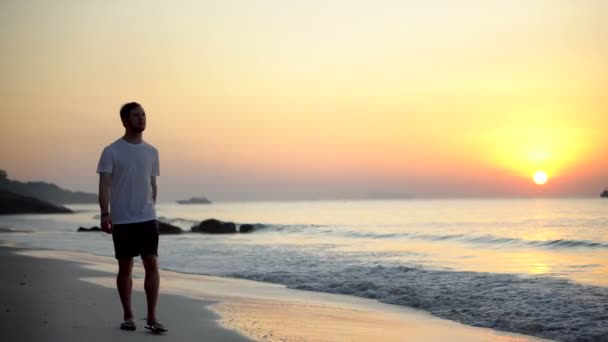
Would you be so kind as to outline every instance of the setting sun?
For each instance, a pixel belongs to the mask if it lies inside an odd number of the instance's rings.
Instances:
[[[538,185],[542,185],[546,183],[548,179],[546,172],[540,170],[536,172],[533,177],[534,182]]]

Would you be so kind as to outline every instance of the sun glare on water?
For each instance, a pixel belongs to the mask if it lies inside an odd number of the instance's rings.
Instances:
[[[534,182],[538,185],[542,185],[546,183],[548,179],[546,172],[539,170],[540,171],[536,171],[533,177]]]

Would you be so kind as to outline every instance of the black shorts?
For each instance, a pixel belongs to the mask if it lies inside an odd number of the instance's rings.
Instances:
[[[158,255],[158,251],[159,233],[156,219],[149,221],[126,224],[117,224],[112,226],[112,236],[114,244],[115,254],[117,259],[126,257],[130,257],[152,255]]]

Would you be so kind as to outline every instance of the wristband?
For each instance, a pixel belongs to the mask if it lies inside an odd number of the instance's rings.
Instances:
[[[107,216],[111,214],[109,213],[101,213],[101,217]]]

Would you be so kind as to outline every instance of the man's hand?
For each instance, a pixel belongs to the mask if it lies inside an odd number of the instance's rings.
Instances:
[[[112,224],[111,219],[109,215],[106,215],[101,217],[101,230],[106,233],[109,234],[113,233],[112,232]]]

